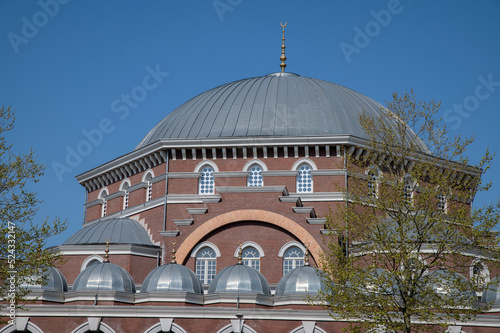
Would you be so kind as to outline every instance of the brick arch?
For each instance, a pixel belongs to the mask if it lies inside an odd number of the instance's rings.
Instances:
[[[192,249],[198,244],[200,240],[211,232],[221,227],[226,225],[243,221],[257,221],[271,224],[282,228],[290,232],[304,244],[309,245],[309,250],[313,258],[318,262],[321,253],[323,252],[319,244],[313,236],[304,228],[294,221],[282,215],[269,211],[253,209],[239,210],[226,213],[217,216],[209,220],[204,223],[190,234],[179,247],[176,253],[178,262],[185,263]]]

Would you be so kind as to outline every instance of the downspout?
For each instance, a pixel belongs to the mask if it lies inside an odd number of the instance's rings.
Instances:
[[[167,221],[167,202],[168,186],[168,182],[169,162],[169,150],[167,150],[166,159],[165,181],[164,210],[163,214],[164,216],[163,227],[163,231],[166,231]],[[160,261],[160,258],[157,259],[157,265],[161,265],[161,261],[166,257],[164,251],[165,253],[165,244],[163,244],[162,249],[162,257]],[[158,251],[158,255],[159,257],[159,252]]]
[[[166,162],[166,170],[165,175],[166,173],[165,186],[165,191],[164,210],[164,222],[163,231],[166,231],[167,217],[167,202],[168,186],[168,182],[169,162],[169,152],[167,149]]]
[[[87,211],[86,205],[88,200],[88,191],[86,187],[84,187],[85,189],[85,198],[84,202],[85,202],[84,206],[83,223],[84,224],[86,223],[86,219]]]
[[[343,160],[345,175],[345,192],[347,195],[348,185],[347,164],[346,155],[346,146],[344,146],[344,162]],[[347,230],[348,225],[347,216],[346,218],[345,224],[346,228],[346,238],[345,242],[346,250],[346,257],[350,256],[349,255],[349,247],[348,228]],[[345,207],[347,211],[348,202],[347,204],[347,198],[348,197],[344,198],[345,202]]]

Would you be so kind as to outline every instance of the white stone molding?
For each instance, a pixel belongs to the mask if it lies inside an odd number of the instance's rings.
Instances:
[[[212,249],[215,253],[217,258],[220,257],[221,257],[221,255],[220,251],[216,245],[210,242],[206,241],[207,242],[204,242],[197,244],[191,252],[191,257],[195,258],[198,251],[204,247],[208,247]]]

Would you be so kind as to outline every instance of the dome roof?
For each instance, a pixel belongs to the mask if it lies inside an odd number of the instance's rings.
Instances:
[[[76,291],[97,291],[109,290],[135,293],[136,289],[135,284],[130,274],[123,268],[113,263],[107,262],[102,262],[90,266],[83,270],[77,277],[73,285],[73,290]]]
[[[472,299],[476,298],[475,294],[472,289],[469,281],[461,274],[443,269],[439,269],[428,274],[428,279],[434,292],[442,296],[445,296],[451,298]]]
[[[64,292],[68,291],[67,281],[64,276],[57,268],[51,267],[46,267],[41,270],[41,274],[32,278],[37,279],[42,275],[46,277],[45,284],[42,285],[38,284],[34,285],[30,284],[23,284],[20,286],[30,289],[39,289],[51,291]]]
[[[500,276],[496,276],[496,277],[492,279],[485,290],[483,291],[481,300],[487,303],[491,303],[500,302]]]
[[[174,291],[195,293],[199,294],[203,294],[203,290],[201,282],[192,270],[182,265],[174,263],[164,265],[160,266],[151,271],[147,276],[144,281],[141,288],[141,292],[150,292],[159,291],[163,292]]]
[[[270,136],[325,136],[348,135],[367,139],[365,132],[359,123],[359,117],[363,111],[372,116],[378,117],[387,111],[382,109],[382,105],[364,95],[345,87],[326,81],[305,77],[290,73],[273,73],[265,76],[245,79],[225,84],[198,95],[177,108],[159,122],[143,139],[135,149],[139,149],[159,140]],[[423,143],[412,131],[409,140],[415,140],[424,152],[427,149]],[[386,118],[390,124],[396,125],[396,118]]]
[[[262,274],[253,268],[242,264],[237,264],[225,268],[216,275],[209,287],[208,293],[248,293],[268,295],[271,295],[269,284]]]
[[[325,290],[325,286],[322,277],[322,273],[315,268],[307,265],[293,269],[280,280],[277,286],[275,294],[276,296],[289,295],[296,295],[313,294],[317,293],[321,290]]]
[[[148,234],[143,226],[135,220],[128,218],[113,218],[98,222],[97,222],[85,227],[74,234],[62,244],[67,245],[102,244],[104,244],[108,238],[112,244],[134,244],[152,246],[156,246],[152,243]]]

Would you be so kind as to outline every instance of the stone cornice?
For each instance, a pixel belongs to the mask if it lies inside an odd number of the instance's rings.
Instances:
[[[112,292],[98,292],[97,305],[65,304],[48,305],[29,304],[25,306],[29,311],[18,314],[19,317],[97,317],[120,318],[164,318],[167,309],[169,318],[177,318],[204,319],[208,318],[219,319],[235,319],[235,307],[224,306],[220,307],[180,306],[159,306],[123,305],[99,305],[99,301],[103,301],[113,296],[118,297],[124,296],[120,300],[127,303],[126,293]],[[274,320],[331,322],[348,321],[318,307],[307,310],[283,309],[266,307],[257,309],[241,308],[237,309],[246,320]],[[500,327],[500,316],[496,314],[480,315],[473,321],[453,323],[456,325],[478,327]],[[307,304],[296,296],[281,296],[275,297],[280,305]],[[88,300],[95,301],[95,292],[67,292],[75,296],[82,297]],[[244,295],[240,293],[240,302],[246,303]],[[142,302],[151,295],[141,295]],[[250,298],[258,299],[260,295],[250,295]],[[220,298],[230,300],[231,296],[227,295]],[[260,298],[273,298],[270,296],[260,296]],[[192,302],[197,303],[195,294]],[[182,299],[182,295],[178,295],[177,300]],[[83,293],[88,293],[88,297],[84,297]],[[219,296],[214,295],[214,300]],[[236,302],[236,295],[233,300]],[[187,297],[182,301],[187,301]]]
[[[111,259],[113,255],[135,255],[148,257],[152,257],[156,258],[159,252],[161,252],[161,246],[147,246],[131,244],[111,244],[110,247]],[[96,246],[96,244],[68,245],[63,244],[52,248],[57,252],[59,252],[63,255],[98,255],[105,256],[105,246]]]
[[[288,193],[286,186],[231,186],[229,187],[216,187],[217,192],[222,193],[263,193],[278,192],[287,197]]]

